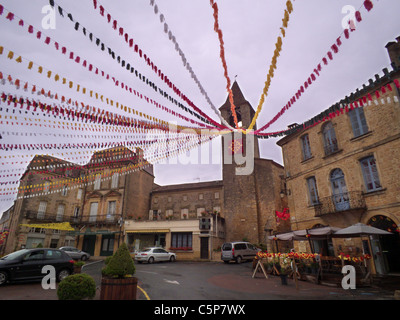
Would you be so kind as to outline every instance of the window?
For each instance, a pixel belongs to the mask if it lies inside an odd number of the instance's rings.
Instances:
[[[183,219],[187,219],[188,217],[188,209],[186,208],[187,209],[182,209],[181,212],[181,218]]]
[[[172,217],[173,215],[173,210],[169,209],[170,210],[166,210],[166,217]]]
[[[101,175],[97,174],[99,175],[96,175],[94,186],[94,190],[99,190],[101,187]]]
[[[108,204],[107,216],[107,220],[112,220],[114,218],[116,211],[116,201],[109,201]]]
[[[56,221],[62,221],[63,219],[64,212],[65,210],[65,205],[63,204],[59,204],[61,205],[58,205],[56,217]]]
[[[40,219],[44,219],[47,205],[47,202],[43,201],[41,201],[39,205],[38,213],[37,214],[37,218]]]
[[[204,196],[202,193],[200,194],[199,194],[198,198],[199,200],[203,200]]]
[[[317,189],[316,181],[315,177],[311,177],[307,179],[307,183],[309,195],[310,201],[310,205],[314,205],[319,204],[318,194]]]
[[[90,214],[89,221],[92,222],[96,221],[98,206],[98,202],[93,202],[92,204],[91,202],[90,209]]]
[[[167,200],[169,203],[172,202],[172,197],[168,196]]]
[[[367,133],[368,131],[368,127],[366,121],[364,112],[363,108],[356,108],[348,112],[354,135],[354,137],[357,137]]]
[[[363,174],[365,185],[367,191],[373,191],[381,189],[381,184],[380,182],[375,159],[373,156],[362,159],[360,162]]]
[[[62,189],[61,194],[63,196],[67,196],[67,187],[65,184]]]
[[[58,247],[58,243],[59,239],[51,239],[50,246],[50,248],[56,248]],[[50,254],[51,257],[54,251],[47,251],[48,256]],[[55,259],[54,256],[53,254],[53,259]]]
[[[190,248],[191,250],[192,246],[192,233],[172,233],[171,236],[171,247],[174,248],[178,249],[179,248]]]
[[[32,261],[43,260],[44,258],[44,250],[37,250],[39,251],[35,251],[31,252],[24,257],[24,261]]]
[[[60,251],[54,250],[47,250],[46,255],[46,260],[50,260],[61,259],[62,257],[62,253]],[[57,244],[58,240],[54,239],[53,239],[50,241],[54,242],[52,241],[54,240],[55,246],[54,248],[57,248]],[[54,247],[50,247],[52,248]]]
[[[187,195],[184,195],[183,197],[183,201],[187,201]]]
[[[215,199],[219,199],[220,195],[219,192],[215,192],[214,195],[214,197]]]
[[[309,138],[308,134],[305,135],[301,137],[302,150],[303,156],[303,160],[306,160],[311,158],[312,156],[310,145]]]
[[[202,216],[203,213],[205,213],[205,208],[197,208],[197,217],[198,217]]]
[[[338,151],[338,145],[334,128],[332,123],[328,122],[324,127],[322,133],[323,131],[323,139],[324,145],[325,155],[329,155],[337,151]]]
[[[74,210],[73,216],[75,219],[79,217],[80,207],[75,207]]]
[[[81,200],[82,198],[83,193],[83,189],[78,189],[77,194],[77,200]]]
[[[119,173],[114,173],[112,177],[112,179],[111,188],[114,189],[118,188],[119,177]]]

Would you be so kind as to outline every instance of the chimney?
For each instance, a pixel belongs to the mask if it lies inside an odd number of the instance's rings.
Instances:
[[[400,36],[396,38],[396,42],[390,42],[385,46],[388,51],[388,52],[392,65],[394,65],[398,68],[400,68]]]

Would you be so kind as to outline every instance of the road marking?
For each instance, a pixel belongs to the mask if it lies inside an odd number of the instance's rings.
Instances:
[[[150,298],[144,289],[143,289],[139,286],[137,286],[142,292],[145,296],[147,300],[152,300]]]
[[[163,280],[168,283],[180,285],[181,284],[177,281],[173,281],[165,279]]]
[[[152,274],[157,274],[159,273],[148,271],[138,270],[137,272],[147,273]]]

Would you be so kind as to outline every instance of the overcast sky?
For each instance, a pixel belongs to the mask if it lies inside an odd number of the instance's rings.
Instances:
[[[390,64],[385,45],[400,35],[400,2],[395,0],[381,1],[373,0],[374,8],[368,14],[363,6],[360,11],[363,20],[350,35],[350,40],[344,39],[342,22],[349,13],[346,6],[358,9],[362,6],[363,0],[295,0],[283,46],[269,93],[257,122],[258,129],[269,121],[290,99],[322,60],[338,37],[342,36],[342,45],[316,81],[306,91],[298,102],[267,131],[283,130],[291,123],[302,123],[356,90]],[[93,6],[93,0],[56,0],[55,4],[72,14],[74,21],[80,23],[79,31],[75,31],[73,22],[56,14],[56,29],[42,29],[43,7],[49,3],[43,0],[0,0],[5,9],[0,19],[0,45],[5,48],[0,58],[0,71],[5,75],[9,74],[24,81],[106,110],[113,110],[110,106],[75,91],[38,73],[37,65],[69,79],[130,107],[163,120],[176,121],[176,117],[159,109],[114,85],[112,81],[90,72],[54,48],[54,41],[106,72],[143,94],[163,105],[192,119],[198,120],[155,92],[147,85],[123,68],[105,52],[83,35],[82,26],[109,47],[160,88],[186,106],[127,44]],[[158,15],[162,13],[169,28],[213,104],[218,109],[227,99],[226,83],[220,58],[218,37],[214,30],[213,12],[208,0],[157,0],[159,14],[155,14],[149,0],[129,0],[111,1],[99,1],[124,30],[164,74],[199,108],[218,123],[219,118],[209,105],[186,69],[173,43],[169,40]],[[227,67],[232,82],[236,78],[245,97],[256,110],[266,80],[283,16],[286,1],[246,0],[216,0],[219,7],[219,24],[223,33]],[[161,185],[221,179],[221,165],[188,165],[169,164],[155,166],[155,182]],[[0,130],[3,138],[0,143],[12,143],[75,142],[83,139],[59,136],[70,132],[35,126],[17,126],[3,123]],[[18,151],[1,152],[0,182],[17,179],[35,153]],[[261,156],[282,164],[281,150],[276,144],[277,139],[260,140]],[[98,136],[83,140],[87,142],[118,141],[117,133],[97,132]],[[86,162],[91,152],[73,155],[71,150],[63,158],[78,163]],[[19,96],[32,97],[29,93],[6,84],[0,86],[0,92],[15,93]],[[12,204],[13,195],[0,196],[0,213]],[[26,59],[20,65],[6,58],[9,50]],[[29,24],[43,33],[41,41],[27,32]],[[9,10],[17,16],[12,22],[5,19]],[[50,150],[42,152],[61,157],[60,150]],[[28,70],[26,61],[35,61],[35,68]],[[43,42],[46,36],[52,38],[49,46]],[[11,115],[3,109],[0,113],[3,117]],[[19,18],[24,20],[24,28],[18,25]],[[50,139],[48,134],[57,132],[58,136]],[[36,96],[43,101],[55,101]],[[102,134],[111,136],[102,140]],[[180,124],[188,125],[180,120]]]

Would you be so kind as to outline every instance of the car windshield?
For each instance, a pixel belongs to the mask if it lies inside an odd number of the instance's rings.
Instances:
[[[22,256],[26,254],[26,253],[30,251],[26,249],[22,249],[22,250],[17,251],[9,254],[1,258],[0,260],[13,260],[17,259]]]
[[[144,249],[143,249],[139,252],[147,252],[151,251],[151,248],[146,248]]]

